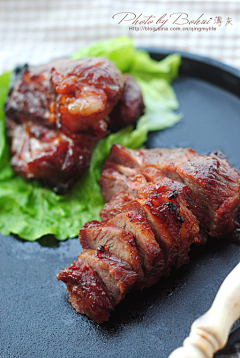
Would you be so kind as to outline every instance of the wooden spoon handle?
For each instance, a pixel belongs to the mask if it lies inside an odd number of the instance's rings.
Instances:
[[[199,318],[192,324],[190,334],[184,341],[182,347],[178,348],[170,354],[169,358],[212,358],[215,352],[216,352],[225,346],[233,323],[240,317],[240,262],[224,280],[217,294],[211,307],[204,315]]]

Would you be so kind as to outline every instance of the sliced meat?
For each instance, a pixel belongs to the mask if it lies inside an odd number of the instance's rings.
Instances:
[[[173,220],[172,230],[174,228],[175,233],[172,231],[171,239],[176,238],[179,232],[179,239],[178,244],[175,242],[167,241],[168,248],[167,249],[167,256],[169,252],[169,247],[176,246],[178,251],[175,266],[179,267],[183,264],[188,262],[188,257],[187,253],[189,252],[191,244],[194,242],[203,243],[203,238],[200,231],[199,222],[188,207],[187,203],[177,191],[169,193],[169,188],[157,183],[149,183],[139,190],[139,197],[138,202],[142,197],[153,205],[153,209],[151,214],[159,215],[154,221],[158,226],[161,221],[164,223],[166,219],[162,220],[163,214],[170,218],[171,213]],[[162,203],[165,203],[170,213],[170,214],[167,214],[164,208],[164,204],[160,206],[158,204],[160,198]],[[168,225],[169,225],[166,221],[165,229],[169,232]],[[177,226],[176,217],[179,224]],[[172,182],[169,178],[168,182]],[[162,243],[162,235],[160,239]]]
[[[79,236],[80,242],[84,250],[85,249],[96,249],[100,246],[104,247],[109,252],[114,254],[121,259],[126,262],[131,266],[132,270],[136,272],[138,276],[138,281],[139,283],[143,281],[143,273],[140,262],[138,253],[134,239],[131,233],[117,226],[110,222],[106,223],[102,223],[98,221],[92,221],[87,223],[80,229]]]
[[[188,186],[194,194],[185,195],[189,206],[192,201],[192,204],[196,208],[193,212],[201,222],[202,227],[208,231],[209,235],[220,238],[232,235],[233,231],[238,229],[239,225],[236,219],[240,203],[240,197],[239,193],[240,189],[239,179],[239,175],[235,169],[231,168],[224,156],[214,153],[208,156],[197,155],[194,151],[188,148],[163,149],[161,148],[146,150],[133,150],[116,145],[112,147],[109,160],[114,161],[118,164],[125,165],[134,168],[152,166],[160,170],[168,177],[181,182]],[[193,201],[189,198],[192,195]],[[140,174],[140,169],[137,170]]]
[[[100,215],[102,222],[106,222],[114,217],[121,212],[123,206],[135,198],[134,196],[127,192],[121,191],[114,195],[110,201],[104,205],[103,209],[101,210]]]
[[[209,218],[207,214],[207,209],[203,202],[198,198],[197,198],[189,187],[180,182],[175,181],[165,176],[157,175],[158,170],[153,168],[156,174],[153,179],[157,177],[156,181],[154,182],[158,186],[152,185],[152,193],[154,193],[157,187],[161,188],[161,191],[166,193],[167,197],[171,200],[175,198],[179,202],[182,207],[186,207],[188,212],[190,211],[189,215],[191,215],[192,219],[191,221],[196,223],[197,226],[200,226],[200,231],[195,237],[195,242],[205,243],[207,236],[205,230],[209,222]],[[146,186],[147,190],[146,194],[144,194],[144,186],[138,191],[145,197],[147,197],[149,193],[148,191],[151,185],[149,184]],[[144,170],[149,168],[143,168]]]
[[[166,272],[165,263],[162,251],[159,246],[151,229],[146,219],[135,211],[131,211],[119,214],[107,223],[116,225],[127,231],[131,233],[134,237],[139,254],[140,259],[144,272],[145,279],[144,282],[145,286],[150,286],[154,284],[158,281],[160,276]]]
[[[86,263],[81,263],[75,260],[71,265],[60,271],[56,277],[67,285],[67,290],[69,293],[69,301],[71,302],[72,306],[78,313],[85,314],[99,324],[109,319],[110,312],[115,308],[113,299],[108,292],[102,280],[94,270]]]
[[[146,183],[146,179],[143,175],[139,174],[133,175],[135,176],[128,177],[111,168],[105,168],[102,172],[99,182],[100,187],[103,198],[105,202],[109,202],[114,195],[122,191],[129,193],[137,197],[138,188],[142,185]]]
[[[210,220],[208,229],[209,235],[220,238],[223,237],[230,236],[237,226],[236,219],[240,203],[240,184],[239,175],[235,169],[231,167],[227,161],[216,156],[196,156],[178,166],[177,172],[181,179],[193,192],[203,203],[207,208],[207,212]]]
[[[176,264],[178,257],[178,253],[180,245],[180,223],[178,219],[179,215],[179,209],[177,205],[167,200],[160,195],[155,194],[157,195],[148,199],[144,199],[140,198],[136,200],[142,205],[142,206],[146,212],[148,223],[150,224],[151,228],[154,233],[157,240],[164,253],[166,261],[166,268]]]
[[[105,202],[109,202],[113,197],[121,191],[132,194],[137,197],[139,188],[140,188],[149,181],[157,180],[163,177],[163,173],[159,170],[152,167],[148,167],[130,168],[114,162],[107,159],[104,164],[99,183],[101,190],[102,195]]]
[[[144,106],[143,100],[140,88],[131,76],[125,73],[124,78],[124,89],[121,96],[119,101],[113,109],[110,114],[110,121],[109,125],[111,130],[116,131],[130,124],[135,125],[139,117],[143,114]]]
[[[113,145],[111,149],[110,156],[110,160],[123,165],[127,166],[131,168],[140,167],[152,166],[162,171],[165,175],[170,177],[175,180],[177,180],[180,178],[176,172],[176,166],[180,163],[187,161],[192,157],[196,155],[195,151],[189,148],[176,148],[170,149],[166,148],[144,149],[131,150],[133,149],[126,148],[120,145]]]
[[[126,262],[122,260],[115,255],[107,251],[102,247],[100,247],[99,250],[83,250],[78,257],[78,261],[81,263],[86,263],[100,276],[106,287],[109,293],[113,298],[115,306],[124,298],[126,293],[133,287],[137,279],[137,274],[132,270],[130,265]]]
[[[141,198],[137,198],[126,203],[121,206],[123,207],[118,206],[119,210],[118,214],[133,211],[145,218],[150,226],[160,247],[163,251],[164,256],[166,265],[166,269],[167,268],[176,263],[177,256],[178,250],[180,243],[180,234],[179,230],[181,225],[181,223],[178,218],[179,216],[179,203],[175,204],[170,202],[168,198],[157,194],[147,199]],[[107,217],[107,209],[105,206],[105,214]]]

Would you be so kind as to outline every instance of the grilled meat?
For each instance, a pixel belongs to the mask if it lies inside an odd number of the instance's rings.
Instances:
[[[56,95],[56,121],[57,125],[64,132],[85,132],[96,133],[101,137],[106,133],[107,125],[104,119],[111,111],[114,106],[118,101],[123,91],[124,81],[123,77],[120,71],[116,69],[113,63],[108,60],[99,58],[83,58],[76,61],[72,60],[73,64],[71,67],[68,63],[65,68],[52,68],[51,73],[51,83]]]
[[[178,181],[186,185],[190,191],[185,198],[188,204],[192,205],[191,209],[201,222],[202,225],[209,235],[215,237],[223,237],[227,235],[231,235],[237,226],[236,220],[240,199],[240,186],[239,175],[235,169],[230,166],[226,159],[214,154],[206,156],[198,155],[192,150],[188,148],[164,149],[160,148],[147,150],[133,150],[117,145],[113,145],[110,155],[110,161],[114,162],[123,166],[128,166],[132,168],[140,168],[140,173],[146,167],[153,167],[159,170],[168,177]],[[100,181],[100,185],[104,197],[105,193],[105,182],[104,177],[105,173],[104,170]],[[111,186],[109,179],[106,185]],[[129,188],[128,192],[133,193]],[[113,196],[116,192],[112,191]]]
[[[100,214],[102,222],[93,221],[84,225],[79,235],[83,250],[78,259],[82,265],[88,264],[101,279],[111,300],[108,307],[105,307],[106,300],[100,302],[99,317],[93,314],[93,304],[87,296],[81,302],[82,292],[74,294],[70,292],[70,300],[76,309],[92,318],[97,322],[107,320],[110,312],[128,291],[150,286],[156,283],[160,276],[167,275],[172,266],[178,267],[189,262],[188,253],[192,244],[197,243],[205,243],[208,234],[218,238],[233,235],[238,230],[237,215],[240,205],[240,186],[239,175],[228,163],[226,158],[221,155],[214,153],[208,156],[200,156],[189,148],[167,149],[139,150],[134,151],[115,144],[111,150],[110,159],[105,162],[100,180],[101,190],[106,203]],[[72,284],[72,272],[68,267],[60,272],[58,279],[66,283],[69,291]],[[76,284],[78,288],[84,286],[86,278],[80,275]],[[124,279],[125,274],[127,287],[121,289]],[[89,300],[89,313],[87,307],[86,300]],[[106,258],[112,260],[110,265]],[[117,268],[113,274],[113,267]],[[97,249],[95,252],[90,249]]]
[[[110,121],[109,126],[111,130],[116,131],[130,124],[135,125],[139,117],[143,114],[144,106],[141,92],[140,88],[130,75],[124,75],[124,89],[122,94],[116,106],[115,106],[110,114]]]
[[[164,256],[162,251],[158,244],[152,231],[150,226],[145,218],[141,215],[135,211],[126,211],[128,212],[121,213],[117,215],[112,219],[108,221],[109,224],[113,224],[129,232],[133,235],[135,241],[139,256],[140,260],[144,273],[144,278],[140,278],[143,282],[142,286],[151,286],[158,281],[160,276],[166,273],[166,268]]]
[[[131,123],[135,123],[142,113],[143,107],[142,95],[138,86],[130,76],[123,76],[110,60],[100,58],[82,58],[78,60],[66,59],[58,60],[43,66],[34,67],[26,65],[16,70],[14,82],[5,105],[6,119],[13,157],[11,163],[14,170],[20,175],[27,179],[34,178],[39,178],[52,187],[59,193],[63,193],[69,189],[75,180],[79,179],[85,169],[89,166],[92,150],[98,139],[104,136],[112,128],[121,128]],[[116,105],[119,107],[111,114]]]
[[[60,271],[58,275],[58,279],[66,283],[70,298],[70,301],[73,307],[78,313],[85,314],[99,324],[109,319],[110,312],[114,309],[115,305],[113,299],[107,290],[102,280],[98,274],[86,263],[82,263],[78,261],[74,261],[70,266]]]
[[[107,250],[129,264],[134,272],[136,272],[138,276],[138,281],[142,282],[143,276],[142,267],[141,267],[138,253],[134,239],[131,232],[125,230],[115,225],[110,222],[106,223],[102,223],[97,221],[93,221],[84,225],[80,230],[79,237],[81,245],[83,249],[96,249],[100,246],[104,247]]]
[[[7,116],[17,121],[24,122],[30,120],[34,120],[48,126],[62,128],[63,132],[71,133],[82,132],[93,132],[101,137],[106,134],[107,126],[104,119],[111,111],[123,92],[124,80],[122,74],[116,68],[113,63],[106,59],[100,58],[82,58],[78,60],[66,59],[58,60],[44,66],[40,66],[34,67],[26,65],[22,69],[17,75],[5,106],[5,112]]]
[[[42,179],[52,186],[55,191],[59,193],[64,193],[69,189],[76,179],[78,179],[89,165],[92,148],[96,140],[92,136],[82,135],[82,141],[79,143],[58,130],[50,129],[44,126],[31,122],[26,122],[21,125],[11,120],[7,119],[8,133],[12,141],[11,148],[11,165],[15,172],[25,178],[30,179]]]
[[[111,219],[115,217],[118,214],[122,212],[122,207],[123,209],[124,205],[136,198],[132,195],[126,192],[122,191],[119,191],[121,192],[115,194],[110,201],[106,203],[100,213],[100,215],[102,222],[106,222]]]

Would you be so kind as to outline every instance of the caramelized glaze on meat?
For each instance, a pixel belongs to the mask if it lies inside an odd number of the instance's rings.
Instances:
[[[111,111],[114,106],[118,101],[123,91],[124,81],[123,77],[120,71],[116,69],[113,63],[109,60],[98,57],[96,58],[82,58],[76,61],[72,60],[72,65],[62,68],[52,68],[51,73],[51,80],[52,86],[56,95],[56,111],[57,115],[56,119],[58,127],[67,132],[93,132],[101,137],[106,133],[107,125],[104,119]]]
[[[55,124],[55,106],[54,104],[55,96],[50,83],[50,70],[51,66],[45,66],[33,67],[26,65],[23,68],[18,68],[15,72],[15,78],[6,103],[4,109],[7,116],[8,117],[19,123],[23,123],[27,121],[35,121],[48,127],[54,128]]]
[[[208,234],[214,237],[223,237],[227,235],[232,235],[234,229],[238,227],[236,220],[240,199],[240,186],[239,175],[235,169],[230,166],[227,160],[214,154],[206,156],[197,155],[192,149],[186,148],[181,148],[169,149],[161,148],[146,150],[132,150],[115,144],[110,151],[110,161],[133,168],[142,168],[150,166],[154,167],[170,178],[184,183],[191,190],[191,194],[185,197],[189,205],[191,200],[196,209],[191,209],[201,222],[202,226],[207,230]],[[104,194],[104,186],[102,190]],[[113,196],[116,193],[112,192]]]
[[[42,179],[50,183],[54,190],[59,193],[66,192],[76,179],[79,178],[89,165],[91,156],[91,152],[94,141],[91,136],[83,136],[81,144],[78,143],[58,130],[51,129],[31,122],[27,122],[21,125],[14,122],[8,119],[7,124],[12,141],[11,150],[12,155],[11,164],[16,173],[28,179]]]
[[[144,286],[151,286],[158,281],[160,276],[166,273],[166,265],[163,254],[147,221],[145,218],[135,211],[129,211],[127,212],[118,214],[114,218],[109,221],[109,224],[113,224],[118,226],[131,233],[135,240],[138,251],[141,264],[143,268],[144,274]]]
[[[122,229],[110,222],[106,223],[102,223],[97,221],[91,221],[83,226],[80,230],[79,235],[80,242],[83,249],[96,249],[100,246],[103,246],[109,252],[114,254],[121,259],[129,264],[132,268],[132,270],[136,272],[138,276],[138,281],[141,282],[143,278],[143,274],[136,245],[131,232]]]
[[[235,169],[231,167],[227,161],[217,157],[209,156],[197,156],[178,166],[177,171],[182,180],[205,205],[207,209],[209,220],[208,234],[214,237],[224,237],[231,234],[236,227],[236,218],[239,207],[240,197],[240,184],[239,175]]]
[[[134,284],[137,279],[137,275],[132,269],[130,265],[116,256],[107,251],[102,247],[97,250],[83,250],[78,257],[78,261],[81,263],[87,263],[90,267],[96,271],[101,278],[105,285],[109,293],[113,299],[116,306],[124,297],[126,293],[132,288]]]
[[[69,293],[69,300],[74,308],[78,313],[85,314],[99,324],[109,319],[110,312],[114,309],[114,301],[108,292],[102,280],[96,272],[86,263],[82,263],[78,261],[74,261],[70,266],[60,271],[57,276],[58,280],[65,282],[67,286],[67,290]]]
[[[34,178],[39,178],[52,187],[59,193],[63,193],[69,189],[76,180],[81,178],[83,172],[89,166],[92,150],[98,139],[109,133],[110,125],[116,129],[121,128],[131,123],[135,123],[141,114],[144,107],[139,87],[131,77],[122,75],[112,62],[106,59],[98,57],[96,58],[82,58],[78,60],[66,59],[55,61],[46,65],[33,67],[26,65],[22,68],[15,71],[15,78],[5,106],[5,111],[7,118],[8,135],[11,141],[13,158],[11,163],[14,170],[20,175],[27,179]],[[117,104],[119,109],[111,113]]]
[[[138,150],[134,151],[115,144],[111,150],[110,158],[105,162],[100,180],[100,184],[103,196],[107,201],[100,214],[102,222],[93,221],[85,225],[80,231],[80,238],[83,248],[95,248],[99,245],[95,253],[91,250],[83,250],[79,257],[80,262],[88,264],[102,279],[111,297],[115,298],[114,305],[118,303],[128,291],[153,285],[158,281],[160,276],[168,274],[173,266],[177,268],[189,262],[188,253],[192,244],[201,244],[206,242],[208,234],[217,238],[234,236],[235,232],[239,231],[238,215],[240,204],[240,185],[239,176],[235,169],[231,168],[224,156],[213,153],[208,156],[202,156],[187,148],[169,149]],[[106,310],[106,320],[112,308],[111,303]],[[125,274],[127,286],[121,290]],[[83,312],[91,317],[91,302],[89,302],[90,312]],[[135,278],[128,272],[129,268],[136,274]],[[129,266],[126,273],[126,267],[122,266],[123,261]],[[121,264],[117,261],[115,265],[114,260],[122,260]],[[117,271],[112,271],[114,266]]]
[[[130,75],[124,75],[124,89],[122,94],[116,106],[115,106],[110,114],[110,120],[109,127],[114,131],[118,130],[130,124],[135,125],[139,117],[143,114],[144,106],[141,92],[140,88]]]

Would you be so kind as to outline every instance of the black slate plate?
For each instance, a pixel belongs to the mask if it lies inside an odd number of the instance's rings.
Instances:
[[[163,278],[154,287],[128,295],[112,314],[109,322],[98,325],[86,317],[76,313],[69,303],[64,284],[57,282],[56,275],[60,269],[71,263],[81,250],[77,239],[59,243],[52,237],[42,239],[37,242],[24,242],[12,236],[6,237],[0,236],[0,266],[1,288],[0,292],[1,332],[0,358],[26,357],[30,358],[121,357],[167,357],[173,349],[181,345],[184,338],[188,335],[191,323],[209,308],[222,281],[240,260],[240,246],[226,241],[211,241],[204,247],[194,248],[190,255],[191,263],[177,271],[173,270],[170,278]],[[172,128],[149,135],[148,147],[164,146],[168,147],[179,146],[190,146],[200,153],[205,154],[213,150],[220,149],[228,156],[230,164],[240,172],[240,98],[240,72],[215,61],[182,53],[183,59],[179,78],[174,85],[180,104],[180,110],[184,115],[182,121]],[[158,60],[168,53],[163,51],[150,51],[152,56]],[[235,328],[240,327],[237,321]]]

